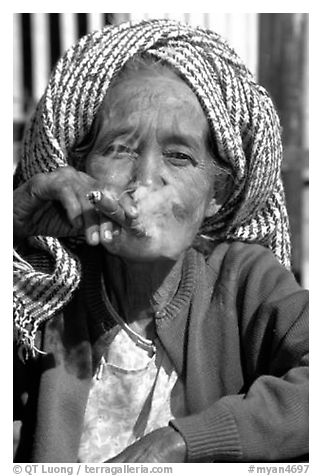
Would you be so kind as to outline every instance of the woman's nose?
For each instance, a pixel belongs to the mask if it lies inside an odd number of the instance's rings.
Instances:
[[[145,153],[141,154],[137,161],[136,166],[134,170],[134,176],[133,178],[136,183],[147,186],[161,187],[165,185],[165,181],[163,177],[163,172],[162,161],[157,152],[153,151],[146,151]]]

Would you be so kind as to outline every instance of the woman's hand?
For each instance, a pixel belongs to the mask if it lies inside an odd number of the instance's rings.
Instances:
[[[88,192],[102,188],[98,182],[87,174],[68,166],[59,168],[52,172],[36,174],[30,180],[14,190],[13,199],[13,226],[14,238],[17,243],[28,236],[41,235],[63,237],[84,234],[87,242],[92,245],[111,240],[111,235],[117,225],[131,227],[131,221],[136,218],[136,211],[132,200],[128,194],[120,200],[116,200],[112,194],[102,200],[98,207],[94,207],[87,198]]]
[[[133,444],[128,447],[118,455],[105,462],[107,463],[180,463],[185,462],[186,456],[186,445],[182,435],[173,428],[169,426],[158,429],[148,434]]]

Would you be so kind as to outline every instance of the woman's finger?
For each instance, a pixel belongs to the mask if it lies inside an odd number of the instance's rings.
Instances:
[[[94,207],[109,218],[114,222],[127,229],[138,236],[145,236],[145,231],[142,227],[138,219],[138,213],[133,200],[128,194],[124,194],[119,200],[113,194],[108,191],[95,190],[87,194],[87,197]]]
[[[49,201],[55,201],[61,204],[71,225],[74,226],[78,218],[82,213],[82,206],[79,199],[78,189],[81,187],[79,177],[76,171],[72,170],[69,166],[47,174],[37,174],[30,180],[29,189],[30,196],[33,198],[35,204],[40,201],[44,202]]]
[[[129,220],[136,219],[138,216],[138,212],[137,208],[133,199],[130,195],[129,193],[124,193],[119,197],[118,201],[120,205],[123,209],[125,213],[125,214]]]
[[[38,234],[58,237],[78,235],[86,226],[86,236],[90,244],[96,244],[99,240],[99,221],[94,209],[85,197],[87,192],[95,187],[97,183],[93,178],[70,167],[61,167],[52,172],[35,174],[29,181],[14,190],[14,236],[23,239],[24,237]]]
[[[110,244],[113,240],[113,233],[114,229],[113,224],[108,218],[102,215],[101,214],[100,221],[100,239],[101,243]]]
[[[76,193],[81,207],[81,214],[83,222],[84,235],[87,243],[93,246],[98,245],[100,241],[100,219],[99,212],[95,208],[94,209],[86,198],[86,193],[84,193],[84,188],[78,184]]]
[[[87,194],[87,198],[92,205],[104,215],[108,217],[112,220],[121,225],[125,225],[125,220],[126,218],[124,209],[120,205],[117,198],[113,194],[108,191],[95,190]]]
[[[59,202],[65,210],[67,217],[69,221],[72,226],[79,225],[80,218],[82,214],[82,206],[78,196],[71,185],[67,183],[64,183],[58,192],[55,188],[55,193],[53,193],[53,199]]]
[[[85,238],[88,244],[94,246],[99,244],[100,240],[100,231],[98,222],[96,221],[91,217],[84,215],[86,216],[83,216],[85,223],[84,228],[84,232]]]

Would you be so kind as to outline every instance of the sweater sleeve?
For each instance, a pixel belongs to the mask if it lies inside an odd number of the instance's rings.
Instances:
[[[230,272],[239,277],[235,296],[236,310],[240,335],[243,367],[245,376],[245,383],[243,391],[236,395],[224,396],[200,413],[177,419],[170,422],[185,439],[187,447],[188,461],[288,461],[308,453],[308,293],[299,287],[291,273],[285,270],[270,253],[261,247],[253,246],[230,262]]]

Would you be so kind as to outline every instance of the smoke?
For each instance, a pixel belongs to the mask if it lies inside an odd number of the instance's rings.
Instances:
[[[177,208],[181,208],[176,201],[176,194],[173,188],[169,187],[165,187],[156,190],[151,186],[144,186],[142,185],[137,187],[132,196],[138,211],[138,220],[143,229],[144,229],[148,238],[157,239],[161,233],[160,226],[164,225],[167,221],[172,220],[175,216],[174,210]]]

